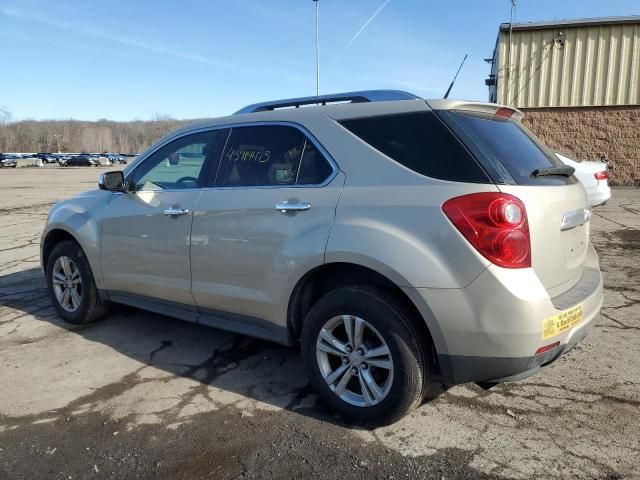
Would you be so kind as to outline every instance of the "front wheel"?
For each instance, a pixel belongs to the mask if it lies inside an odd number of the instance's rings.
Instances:
[[[365,286],[351,286],[335,290],[322,297],[311,309],[304,324],[302,335],[302,353],[311,382],[321,398],[338,413],[351,420],[377,424],[389,424],[399,419],[417,406],[423,398],[429,379],[429,367],[423,342],[406,313],[396,301],[384,292]]]
[[[108,308],[108,303],[100,298],[93,277],[89,263],[82,249],[75,241],[63,241],[55,246],[49,256],[46,267],[47,284],[53,305],[59,316],[69,323],[82,324],[97,320],[105,314]]]

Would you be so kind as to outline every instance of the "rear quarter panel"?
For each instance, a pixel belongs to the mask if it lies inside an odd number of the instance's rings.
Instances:
[[[326,261],[356,263],[379,272],[401,287],[448,288],[461,288],[467,285],[489,265],[489,261],[476,252],[448,220],[441,209],[441,204],[449,198],[478,191],[495,191],[495,187],[490,185],[459,184],[451,182],[439,182],[423,185],[363,186],[345,186],[338,208],[326,251]]]
[[[452,197],[478,191],[495,191],[495,185],[456,184],[451,182],[426,183],[423,179],[421,185],[365,186],[345,186],[337,210],[335,222],[330,235],[325,257],[326,263],[343,262],[361,265],[381,274],[401,288],[419,311],[430,333],[437,351],[446,351],[446,341],[443,335],[442,319],[436,317],[421,291],[427,289],[439,291],[457,291],[470,283],[485,271],[490,262],[480,255],[452,225],[441,210],[442,203]]]

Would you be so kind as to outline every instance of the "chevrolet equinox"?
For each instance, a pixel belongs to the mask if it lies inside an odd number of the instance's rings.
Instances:
[[[309,380],[323,401],[346,418],[382,424],[397,420],[422,402],[428,386],[435,381],[449,385],[470,382],[488,385],[525,378],[566,353],[584,337],[602,305],[602,281],[596,254],[589,241],[590,211],[585,191],[568,167],[519,122],[524,115],[518,110],[494,104],[448,100],[426,100],[400,91],[365,91],[254,104],[226,117],[203,121],[178,130],[159,140],[122,171],[103,173],[97,188],[52,207],[41,241],[41,261],[55,310],[68,323],[87,323],[104,315],[111,301],[287,345],[300,344]]]

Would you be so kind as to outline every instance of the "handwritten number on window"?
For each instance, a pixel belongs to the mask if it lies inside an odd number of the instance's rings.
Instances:
[[[270,160],[270,151],[268,150],[252,148],[250,149],[242,147],[238,149],[228,149],[226,156],[230,162],[250,162],[265,163]]]

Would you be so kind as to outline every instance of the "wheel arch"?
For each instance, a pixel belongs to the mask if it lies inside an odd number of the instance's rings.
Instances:
[[[51,229],[45,233],[42,240],[41,251],[41,265],[44,272],[49,258],[49,257],[56,245],[64,241],[72,241],[78,244],[82,248],[81,244],[75,236],[67,230],[62,228],[57,227]]]
[[[343,262],[333,262],[318,266],[308,272],[298,281],[291,294],[287,312],[287,326],[292,338],[296,340],[300,339],[303,324],[307,314],[314,304],[325,294],[337,288],[353,285],[367,285],[382,289],[393,297],[406,312],[412,320],[416,329],[423,340],[433,347],[433,362],[435,366],[437,357],[436,353],[437,347],[432,334],[442,335],[433,317],[425,319],[424,308],[420,309],[405,291],[386,276],[371,268],[359,264]],[[437,328],[437,332],[431,331]]]

